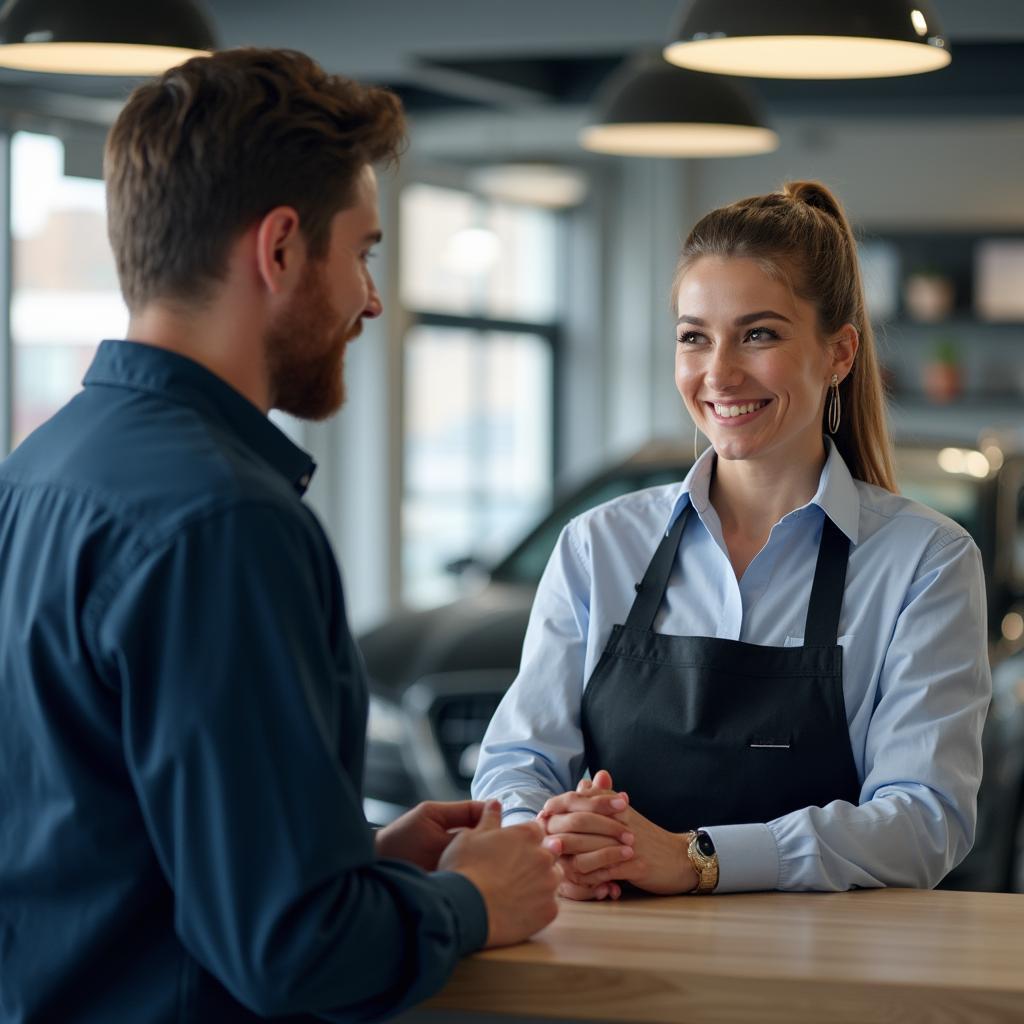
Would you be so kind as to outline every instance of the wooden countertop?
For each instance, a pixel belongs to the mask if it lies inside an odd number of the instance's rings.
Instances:
[[[684,1022],[756,1022],[762,1024],[869,1022],[900,1024],[942,1020],[943,1024],[1024,1021],[1024,895],[890,889],[830,894],[755,893],[697,897],[629,898],[617,903],[561,903],[559,918],[529,943],[474,955],[460,963],[447,987],[425,1006],[434,1010],[456,1010],[603,1021]]]

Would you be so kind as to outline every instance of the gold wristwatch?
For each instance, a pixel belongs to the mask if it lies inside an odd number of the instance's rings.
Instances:
[[[701,830],[692,833],[687,847],[687,851],[690,862],[697,874],[698,880],[697,886],[689,892],[692,894],[702,894],[711,893],[718,884],[719,874],[719,867],[718,858],[712,838],[707,832]]]

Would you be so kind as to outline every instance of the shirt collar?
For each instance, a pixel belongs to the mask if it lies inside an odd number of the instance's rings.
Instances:
[[[100,345],[83,381],[86,387],[100,385],[121,387],[151,393],[194,408],[207,417],[220,421],[266,462],[289,481],[300,495],[307,489],[316,465],[310,455],[296,445],[255,406],[222,379],[193,360],[163,348],[128,340],[105,340]]]
[[[856,485],[845,462],[831,439],[825,438],[827,457],[819,479],[817,491],[807,504],[789,514],[792,518],[803,513],[812,506],[820,508],[855,545],[859,537],[860,500]],[[689,503],[702,516],[708,507],[711,476],[716,455],[710,445],[700,456],[681,484],[666,529],[667,533]]]
[[[834,443],[826,437],[827,458],[819,482],[819,487],[809,504],[819,506],[854,545],[859,542],[860,496],[850,471]]]

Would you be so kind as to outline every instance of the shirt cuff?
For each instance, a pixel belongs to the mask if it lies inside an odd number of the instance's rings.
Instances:
[[[719,880],[714,892],[721,893],[771,890],[777,888],[780,874],[780,861],[778,849],[775,839],[766,824],[742,824],[704,827],[714,844],[719,864]]]
[[[512,825],[535,820],[538,812],[526,807],[514,807],[502,809],[502,825]]]
[[[488,916],[483,896],[470,880],[457,872],[440,871],[432,873],[431,878],[441,888],[453,907],[458,932],[457,943],[460,957],[481,949],[486,943],[488,931]]]

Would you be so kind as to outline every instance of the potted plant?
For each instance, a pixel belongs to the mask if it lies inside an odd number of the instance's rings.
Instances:
[[[955,287],[950,277],[934,267],[926,266],[915,270],[906,278],[903,288],[904,304],[908,314],[912,319],[923,322],[937,322],[947,319],[953,311],[955,300]]]
[[[931,401],[942,404],[947,403],[959,396],[963,389],[963,377],[959,346],[956,338],[948,335],[937,339],[931,358],[924,366],[923,375],[923,384],[925,392]]]

